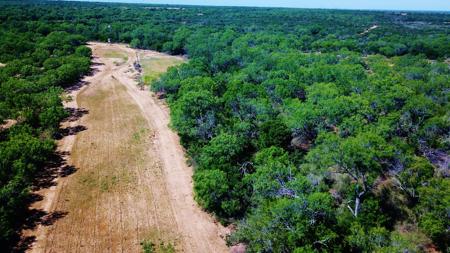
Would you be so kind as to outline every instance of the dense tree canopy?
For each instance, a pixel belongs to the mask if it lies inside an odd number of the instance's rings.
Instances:
[[[3,120],[12,120],[16,122],[12,127],[6,129],[0,128],[0,245],[5,249],[10,246],[13,241],[24,217],[30,185],[35,175],[49,163],[53,156],[55,144],[52,139],[55,135],[61,120],[68,115],[62,105],[61,96],[62,88],[75,82],[90,69],[90,49],[84,46],[86,39],[80,35],[72,34],[54,29],[45,22],[31,23],[25,23],[33,17],[24,16],[22,20],[13,21],[19,17],[10,12],[8,21],[2,20],[7,17],[2,7],[2,18],[0,29],[0,62],[6,65],[0,68],[0,122],[3,126]],[[11,9],[16,10],[17,6]]]

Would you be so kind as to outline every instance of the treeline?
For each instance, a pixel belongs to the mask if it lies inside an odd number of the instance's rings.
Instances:
[[[87,39],[130,43],[133,47],[154,49],[175,54],[188,54],[190,62],[173,69],[151,85],[154,91],[165,94],[171,109],[173,127],[177,130],[195,165],[194,186],[197,201],[225,223],[237,223],[237,230],[228,239],[229,244],[246,243],[248,252],[423,252],[434,250],[446,251],[449,246],[449,141],[450,125],[449,104],[450,72],[447,59],[450,55],[449,14],[249,8],[166,6],[124,4],[29,2],[26,9],[15,4],[1,6],[0,19],[3,29],[14,31],[12,36],[27,36],[27,31],[38,31],[44,36],[51,36],[53,31],[82,35]],[[1,56],[18,59],[32,50],[23,38],[19,44],[17,56],[11,56],[8,47],[0,45]]]
[[[54,155],[55,145],[54,138],[59,126],[60,121],[67,116],[67,112],[63,109],[61,98],[62,88],[73,84],[90,69],[90,49],[84,46],[86,39],[80,35],[74,35],[61,31],[52,31],[51,25],[44,31],[33,25],[23,22],[12,24],[2,21],[0,28],[0,61],[2,65],[0,69],[0,122],[2,126],[0,130],[0,244],[2,249],[7,250],[16,240],[22,224],[26,217],[27,203],[29,196],[29,188],[36,174],[40,172],[50,161]],[[4,125],[4,120],[11,122],[8,126]]]
[[[184,38],[193,32],[202,31],[207,33],[222,32],[228,28],[240,34],[247,34],[263,32],[280,37],[286,37],[296,41],[291,47],[304,52],[331,52],[344,48],[364,54],[382,54],[389,57],[410,54],[424,54],[433,59],[449,56],[450,50],[448,13],[441,13],[362,11],[289,9],[277,8],[209,7],[128,4],[118,3],[94,3],[51,1],[51,2],[27,0],[27,1],[12,1],[0,2],[1,7],[0,18],[3,27],[12,27],[26,23],[35,26],[36,30],[45,33],[54,29],[80,35],[90,40],[96,40],[128,43],[135,47],[171,52],[177,54],[184,53],[182,44]],[[378,28],[368,31],[373,26]]]

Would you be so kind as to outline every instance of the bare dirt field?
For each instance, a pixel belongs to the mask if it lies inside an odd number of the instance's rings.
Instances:
[[[47,222],[41,222],[36,226],[24,231],[24,237],[33,239],[28,252],[140,252],[144,241],[154,243],[156,252],[228,252],[223,238],[228,231],[214,220],[211,216],[201,210],[193,199],[192,184],[192,168],[187,165],[184,151],[180,145],[178,136],[168,127],[169,119],[169,112],[166,106],[147,90],[139,89],[135,80],[136,73],[132,66],[138,54],[144,65],[144,71],[151,71],[150,76],[162,72],[169,66],[183,61],[183,58],[170,56],[151,51],[135,50],[119,44],[91,43],[96,71],[92,76],[86,77],[83,84],[69,91],[68,95],[73,98],[65,104],[75,114],[62,125],[67,134],[59,141],[58,149],[71,168],[71,173],[57,176],[53,181],[52,186],[36,190],[35,194],[43,198],[33,204],[32,208],[45,213]]]

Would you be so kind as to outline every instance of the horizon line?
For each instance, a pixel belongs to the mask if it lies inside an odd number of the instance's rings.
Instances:
[[[276,8],[295,9],[328,10],[368,11],[378,11],[401,12],[431,12],[450,13],[450,9],[448,10],[426,9],[383,9],[361,8],[339,8],[317,7],[306,7],[284,6],[265,6],[243,5],[226,5],[204,4],[187,4],[165,3],[155,3],[147,2],[144,0],[128,0],[130,1],[122,0],[50,0],[48,1],[65,2],[79,2],[102,3],[129,4],[150,5],[154,5],[159,6],[163,5],[170,6],[176,6],[199,7],[231,7],[254,8]]]

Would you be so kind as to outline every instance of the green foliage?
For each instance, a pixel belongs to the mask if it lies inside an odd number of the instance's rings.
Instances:
[[[0,69],[0,123],[7,119],[16,120],[16,124],[8,129],[0,129],[0,245],[6,250],[13,245],[17,237],[17,233],[26,217],[27,203],[29,195],[29,188],[36,174],[42,170],[54,155],[55,143],[51,138],[56,132],[62,119],[66,117],[68,113],[63,108],[60,96],[62,91],[61,87],[77,82],[81,76],[89,71],[91,50],[82,44],[87,40],[82,36],[60,31],[54,26],[39,22],[39,28],[35,30],[33,25],[28,26],[12,25],[13,21],[3,22],[0,26],[0,44],[4,45],[0,49],[0,57],[7,65]]]
[[[354,248],[359,250],[363,252],[373,252],[388,245],[389,245],[389,236],[390,234],[388,230],[383,227],[372,227],[369,231],[365,231],[361,225],[357,223],[353,223],[350,229],[352,233],[348,237],[349,244]]]
[[[306,179],[298,175],[298,169],[289,160],[288,153],[279,148],[273,147],[267,149],[262,150],[256,154],[255,163],[255,172],[246,176],[246,179],[251,181],[253,188],[253,196],[254,202],[263,201],[267,199],[274,199],[285,196],[288,197],[294,197],[311,191],[308,189],[313,186]]]
[[[223,199],[226,195],[229,189],[227,179],[225,173],[219,170],[206,170],[204,171],[197,171],[194,176],[195,183],[194,190],[196,194],[196,198],[199,203],[207,209],[212,211],[216,210],[220,210],[221,204]]]
[[[141,243],[142,249],[144,253],[154,253],[155,251],[155,247],[154,243],[150,242],[152,241],[147,240],[142,242]]]
[[[20,218],[26,210],[25,202],[28,196],[28,186],[33,179],[34,174],[43,166],[45,162],[53,153],[55,145],[51,140],[42,140],[34,136],[33,130],[26,126],[16,126],[0,144],[0,237],[0,243],[3,245],[8,245],[10,240],[15,234],[17,225],[20,224]]]
[[[423,252],[424,248],[431,243],[424,235],[419,232],[415,231],[407,232],[399,232],[395,231],[391,233],[388,245],[384,245],[381,247],[375,247],[374,251],[382,253],[399,252],[415,252],[413,253]]]
[[[214,129],[216,127],[219,115],[218,111],[219,103],[218,99],[212,94],[207,92],[189,91],[178,99],[177,101],[173,103],[172,110],[172,124],[178,131],[182,138],[186,140],[194,140],[198,139],[201,141],[205,141],[212,138],[215,134]]]
[[[242,205],[245,200],[248,193],[246,188],[241,181],[241,175],[238,173],[240,169],[238,165],[243,152],[245,148],[242,142],[237,136],[221,133],[215,137],[205,146],[199,151],[198,164],[198,168],[194,176],[194,188],[198,200],[203,206],[209,210],[227,217],[231,217],[241,212],[246,207]],[[212,194],[211,190],[215,191]]]
[[[428,183],[429,179],[433,178],[434,171],[434,167],[426,159],[418,157],[414,157],[413,161],[411,163],[408,167],[399,174],[400,181],[406,189],[406,190],[410,192],[411,197],[418,197],[416,191],[419,187],[423,185]]]
[[[258,148],[261,149],[272,146],[286,147],[291,139],[291,135],[290,131],[284,123],[278,120],[272,120],[265,122],[261,125],[259,129],[260,129],[259,136],[257,144]]]
[[[447,228],[450,226],[450,223],[448,217],[448,213],[450,205],[450,182],[448,179],[438,178],[430,180],[429,185],[418,187],[419,197],[419,202],[416,209],[417,215],[419,219],[419,227],[428,235],[443,249],[447,249],[449,245],[450,234]]]
[[[200,153],[198,160],[200,168],[209,169],[213,169],[215,168],[223,170],[227,170],[228,167],[236,165],[241,154],[244,149],[242,141],[236,136],[224,133],[221,133],[210,141],[208,145],[204,146]]]
[[[233,235],[232,240],[242,240],[249,243],[247,250],[250,252],[304,252],[325,251],[328,249],[338,251],[339,247],[336,243],[338,240],[338,236],[333,230],[334,219],[332,209],[332,199],[327,193],[314,193],[308,196],[295,199],[281,199],[271,202],[264,203],[257,209],[252,211],[248,218],[240,227],[239,231]]]
[[[426,247],[437,247],[442,251],[448,250],[448,174],[450,118],[449,107],[450,72],[447,59],[450,55],[447,13],[408,12],[406,16],[391,12],[185,6],[180,11],[165,7],[148,9],[146,5],[62,2],[54,1],[23,6],[13,2],[0,3],[0,62],[7,65],[0,67],[0,119],[19,119],[18,125],[0,134],[2,161],[0,184],[0,219],[2,242],[8,240],[14,232],[12,209],[22,207],[29,182],[49,153],[39,154],[51,146],[44,137],[53,132],[65,114],[61,106],[59,87],[73,83],[89,70],[90,50],[82,44],[89,40],[130,43],[131,47],[153,49],[189,56],[189,62],[171,69],[152,84],[152,90],[165,95],[171,108],[171,125],[179,134],[195,165],[194,188],[197,202],[226,222],[239,220],[237,231],[230,236],[231,243],[245,242],[250,252],[420,252]],[[22,158],[14,143],[34,147]],[[150,245],[148,250],[162,250]]]
[[[168,243],[160,242],[160,244],[159,245],[155,245],[152,241],[148,240],[146,240],[141,242],[142,249],[143,253],[153,253],[157,252],[166,253],[174,253],[175,251],[175,249],[172,243]]]

